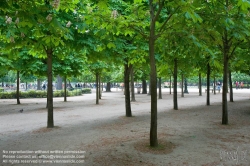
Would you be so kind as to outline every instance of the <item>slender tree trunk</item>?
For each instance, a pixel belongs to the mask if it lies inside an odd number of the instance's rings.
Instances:
[[[170,76],[170,93],[171,95],[172,88],[171,75]]]
[[[26,89],[25,89],[27,92],[28,88],[28,83],[27,82],[25,83]]]
[[[41,80],[39,79],[37,79],[37,90],[41,90]]]
[[[17,87],[16,92],[17,100],[17,104],[20,104],[20,92],[19,88],[20,84],[20,71],[17,71]]]
[[[130,74],[131,66],[128,65],[128,63],[124,65],[124,78],[125,82],[124,80],[125,88],[125,105],[126,113],[126,117],[132,117],[131,105],[130,100],[130,95],[129,82],[129,78]]]
[[[149,90],[148,95],[151,95],[151,84],[150,86],[151,82],[150,80],[149,82]],[[157,83],[156,82],[156,84],[157,84]]]
[[[159,77],[159,83],[158,81],[159,91],[159,99],[162,99],[162,94],[161,81],[161,77]]]
[[[52,68],[52,57],[53,53],[52,48],[46,50],[47,56],[47,75],[48,79],[47,92],[47,99],[48,115],[47,128],[52,128],[54,127],[53,110],[53,92],[52,81],[53,77]]]
[[[99,74],[99,78],[98,82],[99,81],[98,85],[99,87],[98,88],[99,94],[99,98],[100,100],[102,96],[101,91],[101,76]]]
[[[199,96],[202,96],[202,84],[201,77],[201,73],[199,73]]]
[[[173,96],[174,110],[178,110],[178,106],[177,93],[177,68],[178,62],[177,64],[177,60],[175,57],[174,62],[174,87],[173,92],[174,90],[173,94],[174,92]]]
[[[99,104],[99,88],[98,90],[99,84],[98,86],[99,80],[99,74],[100,73],[96,72],[96,104]]]
[[[181,97],[184,97],[184,75],[182,74],[181,88]]]
[[[135,102],[136,101],[135,98],[134,83],[134,74],[133,67],[131,67],[131,74],[130,72],[131,76],[131,102]]]
[[[210,65],[208,61],[207,66],[207,96],[206,105],[210,105],[210,72],[211,68],[210,70]]]
[[[57,78],[57,82],[56,89],[58,90],[62,90],[62,79],[58,74]]]
[[[109,82],[107,82],[106,88],[106,92],[111,92],[111,83]]]
[[[67,102],[67,77],[65,75],[64,80],[64,102]]]
[[[228,84],[228,67],[229,55],[228,57],[229,51],[229,46],[227,34],[227,30],[225,30],[223,41],[223,54],[224,58],[223,59],[224,63],[223,74],[223,84],[222,101],[222,124],[227,125],[228,123],[228,111],[227,100]]]
[[[150,68],[150,91],[149,89],[151,96],[151,114],[150,133],[150,146],[152,147],[156,147],[158,146],[157,129],[157,75],[156,71],[155,52],[155,42],[156,38],[155,33],[155,21],[156,23],[154,9],[153,0],[151,0],[149,1],[150,13],[150,19],[151,17],[150,26],[149,47]]]
[[[214,87],[213,85],[214,92],[214,96],[216,93],[216,78],[214,76],[214,85],[213,83]]]
[[[142,94],[147,94],[147,84],[145,79],[143,80],[142,81]]]
[[[229,70],[229,84],[230,88],[229,86],[230,90],[230,102],[234,102],[233,98],[233,94],[232,81],[231,74],[231,70]]]

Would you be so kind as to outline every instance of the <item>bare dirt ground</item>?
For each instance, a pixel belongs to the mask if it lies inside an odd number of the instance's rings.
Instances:
[[[63,98],[54,98],[54,122],[56,127],[52,129],[46,129],[47,120],[46,99],[21,99],[21,105],[17,105],[15,100],[0,99],[0,165],[4,166],[7,165],[69,165],[100,166],[199,166],[222,166],[235,165],[250,166],[250,89],[238,90],[234,90],[234,102],[228,102],[229,125],[221,125],[222,111],[222,98],[221,94],[211,94],[211,105],[206,107],[206,93],[199,97],[197,89],[189,89],[189,94],[185,94],[184,98],[179,95],[178,100],[179,110],[173,110],[173,96],[169,94],[168,89],[163,89],[163,99],[158,100],[158,132],[159,148],[153,149],[149,147],[150,115],[150,96],[143,94],[136,94],[136,102],[132,102],[132,111],[133,117],[125,117],[125,108],[123,91],[114,89],[109,93],[103,92],[99,105],[95,105],[95,93],[85,95],[77,97],[69,97],[67,102],[63,102]],[[83,164],[62,163],[58,164],[51,163],[29,164],[14,163],[13,159],[7,158],[11,151],[41,151],[86,151]],[[56,160],[51,158],[39,158],[40,162]],[[15,155],[16,162],[20,162],[20,159]],[[23,113],[19,113],[20,108],[24,110]],[[42,154],[34,154],[38,158]]]

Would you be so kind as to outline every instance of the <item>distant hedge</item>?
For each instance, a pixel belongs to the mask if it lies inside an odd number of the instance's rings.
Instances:
[[[47,91],[37,90],[31,90],[29,91],[20,91],[20,98],[46,98],[47,96]],[[83,94],[91,93],[91,89],[87,88],[83,88],[85,89],[77,89],[70,91],[66,90],[68,91],[66,92],[68,97],[71,96],[79,96]],[[16,91],[11,91],[13,92],[0,92],[0,99],[15,99],[16,97]],[[63,97],[64,95],[64,91],[62,90],[56,90],[58,91],[53,91],[53,96],[56,97]]]

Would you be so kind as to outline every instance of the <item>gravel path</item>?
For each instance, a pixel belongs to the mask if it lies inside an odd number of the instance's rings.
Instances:
[[[185,94],[184,99],[178,92],[178,104],[179,110],[173,110],[173,96],[169,94],[168,89],[163,89],[163,99],[158,100],[158,138],[161,146],[157,149],[149,148],[150,112],[150,96],[142,94],[136,94],[136,102],[132,102],[132,111],[133,117],[125,117],[125,111],[124,96],[122,91],[114,89],[109,93],[103,92],[99,105],[95,105],[95,92],[93,89],[91,94],[87,94],[77,97],[69,97],[67,102],[63,102],[63,98],[54,98],[54,123],[56,127],[52,129],[46,129],[47,120],[46,99],[21,99],[21,105],[16,105],[16,100],[0,99],[0,165],[66,165],[84,165],[88,166],[97,165],[103,166],[118,165],[151,165],[156,166],[175,165],[185,165],[189,166],[202,165],[206,166],[229,165],[237,165],[250,166],[250,89],[238,90],[234,90],[234,103],[228,102],[229,114],[229,125],[221,125],[222,106],[221,105],[222,97],[220,93],[215,95],[211,93],[210,106],[206,106],[206,95],[203,91],[203,96],[198,96],[198,90],[189,88],[189,94]],[[69,163],[63,163],[62,159],[55,159],[55,154],[64,156]],[[67,153],[74,156],[78,159],[68,159],[66,154],[61,154],[61,152]],[[21,160],[28,162],[42,162],[39,164],[26,163],[20,164]],[[78,164],[73,164],[69,162],[83,162],[82,154],[85,156],[84,163]],[[20,108],[24,110],[23,113],[19,113]],[[61,163],[55,164],[56,160]],[[78,158],[75,153],[79,153]],[[49,154],[51,158],[46,158]],[[30,159],[33,155],[34,159]]]

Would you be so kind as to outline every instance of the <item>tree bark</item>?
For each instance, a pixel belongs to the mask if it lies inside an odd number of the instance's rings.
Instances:
[[[207,92],[206,105],[210,105],[210,70],[211,70],[209,62],[207,64]]]
[[[53,90],[52,83],[53,79],[52,66],[52,58],[53,52],[52,48],[50,48],[46,50],[47,56],[47,75],[48,79],[47,92],[47,101],[48,115],[47,128],[52,128],[54,127],[53,110]]]
[[[111,84],[112,83],[108,82],[107,81],[106,92],[111,92]]]
[[[213,85],[214,92],[214,96],[216,93],[216,78],[214,76],[214,85],[213,83],[214,87]]]
[[[62,79],[58,74],[57,78],[57,82],[56,89],[58,90],[62,90]]]
[[[37,79],[37,90],[41,90],[41,80],[39,79]]]
[[[171,78],[171,74],[170,76],[170,95],[172,92],[171,93],[172,90],[172,85]]]
[[[229,81],[230,95],[230,102],[234,102],[233,98],[233,94],[232,81],[231,74],[231,70],[229,70]]]
[[[173,94],[174,92],[173,96],[173,100],[174,110],[178,110],[178,106],[177,93],[177,67],[178,63],[177,62],[177,58],[175,58],[174,61],[174,87],[173,92],[174,90]]]
[[[181,97],[184,97],[184,75],[182,74],[181,87]]]
[[[142,94],[147,94],[147,84],[145,79],[143,80],[142,81]]]
[[[132,117],[131,105],[130,100],[130,96],[129,81],[130,71],[132,66],[131,65],[129,66],[127,62],[124,66],[124,77],[125,93],[125,105],[126,113],[126,117]]]
[[[202,96],[202,84],[201,77],[201,73],[199,73],[199,96]]]
[[[162,99],[162,94],[161,81],[161,77],[159,77],[158,85],[159,87],[159,99]]]
[[[224,65],[223,70],[223,84],[222,101],[222,124],[227,125],[228,123],[228,111],[227,100],[228,84],[228,69],[229,53],[229,45],[228,41],[227,30],[225,30],[224,35],[223,39],[222,37],[223,43],[223,61]]]
[[[131,78],[131,102],[135,102],[136,101],[135,98],[134,83],[134,74],[133,67],[131,67],[131,74],[130,72]]]
[[[99,104],[99,91],[98,87],[100,86],[98,86],[99,80],[99,74],[100,73],[96,72],[96,104]]]
[[[102,96],[101,91],[101,76],[99,74],[99,76],[98,80],[99,78],[98,83],[99,81],[98,85],[99,87],[98,88],[99,94],[99,98],[100,100]]]
[[[17,87],[16,92],[17,100],[17,104],[20,104],[20,89],[19,91],[20,83],[20,71],[17,71]]]
[[[150,86],[151,82],[150,80],[149,82],[149,88],[148,95],[151,95],[151,84]],[[156,85],[157,87],[157,82]]]
[[[64,80],[64,102],[67,102],[67,77],[65,75]]]
[[[149,45],[149,49],[150,67],[150,85],[151,103],[151,114],[150,133],[150,146],[152,147],[156,147],[158,146],[157,129],[157,75],[156,71],[155,52],[155,42],[156,38],[155,33],[155,22],[156,22],[154,10],[153,0],[151,0],[149,1],[150,13],[150,19],[151,17],[150,26]]]

